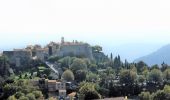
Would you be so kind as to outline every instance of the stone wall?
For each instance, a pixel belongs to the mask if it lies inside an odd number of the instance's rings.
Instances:
[[[92,47],[91,49],[90,45],[86,44],[72,44],[68,45],[61,45],[60,48],[59,53],[58,51],[57,55],[62,57],[69,56],[70,56],[85,57],[91,59],[93,59],[92,51]]]
[[[22,65],[26,65],[31,59],[32,58],[32,54],[31,51],[23,50],[19,50],[15,51],[4,51],[3,54],[7,56],[9,58],[9,62],[12,64],[16,65],[18,67]]]
[[[47,58],[48,54],[48,53],[49,52],[44,49],[41,49],[33,51],[35,52],[35,56],[42,61],[43,61]]]

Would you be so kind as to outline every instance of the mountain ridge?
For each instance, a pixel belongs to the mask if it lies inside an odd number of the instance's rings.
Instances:
[[[170,50],[170,44],[168,44],[164,46],[157,50],[152,53],[142,57],[135,59],[134,62],[143,61],[150,66],[153,65],[157,64],[160,65],[164,62],[165,63],[170,64],[170,52],[169,54]]]

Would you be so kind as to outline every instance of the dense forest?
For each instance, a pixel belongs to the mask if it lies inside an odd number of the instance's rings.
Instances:
[[[144,100],[170,100],[170,66],[162,62],[162,65],[160,66],[157,65],[149,66],[142,61],[135,63],[130,63],[126,61],[122,61],[120,56],[113,57],[112,52],[110,55],[100,59],[96,56],[93,57],[96,59],[91,60],[87,58],[81,57],[73,57],[69,56],[65,57],[49,57],[48,60],[50,62],[59,64],[61,69],[64,72],[57,78],[50,75],[51,71],[43,61],[37,60],[33,60],[26,66],[19,68],[9,64],[7,56],[0,56],[0,100],[33,100],[49,98],[51,100],[53,98],[48,97],[47,90],[45,90],[39,86],[34,86],[29,80],[35,79],[39,79],[43,78],[47,79],[51,79],[65,80],[69,82],[74,82],[75,86],[75,90],[78,94],[83,96],[85,100],[106,98],[115,97],[123,97],[127,96],[128,98]],[[93,47],[93,54],[97,55],[101,55],[102,51],[102,47],[98,46]]]

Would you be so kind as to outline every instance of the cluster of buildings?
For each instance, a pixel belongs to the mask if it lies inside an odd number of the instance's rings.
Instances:
[[[38,87],[43,88],[47,90],[48,90],[48,97],[52,98],[50,97],[56,98],[60,100],[60,99],[65,100],[71,100],[71,98],[76,98],[75,95],[76,97],[76,92],[69,92],[67,91],[72,89],[71,86],[72,83],[70,82],[61,81],[53,80],[43,79],[39,79],[41,80],[36,80],[36,81],[34,80],[32,81],[33,85],[40,86]]]
[[[45,46],[46,47],[42,47],[39,45],[33,45],[35,46],[30,45],[23,49],[15,49],[12,51],[3,51],[3,55],[5,55],[9,58],[9,62],[12,64],[13,64],[18,67],[22,66],[28,63],[33,59],[38,59],[44,61],[48,58],[48,57],[53,56],[63,57],[68,56],[85,57],[91,59],[93,59],[92,49],[90,45],[86,43],[79,42],[74,40],[71,42],[65,42],[64,37],[62,37],[60,43],[52,42]]]

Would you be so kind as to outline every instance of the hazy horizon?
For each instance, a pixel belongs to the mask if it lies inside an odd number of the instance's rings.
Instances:
[[[126,58],[131,61],[132,61],[136,58],[143,56],[150,53],[163,46],[170,43],[170,18],[170,13],[168,13],[170,10],[170,1],[166,0],[144,0],[140,1],[136,0],[120,0],[116,1],[110,0],[88,0],[84,1],[80,0],[47,0],[14,0],[4,0],[0,2],[0,42],[0,50],[10,50],[14,48],[22,48],[30,44],[39,44],[44,45],[51,41],[59,41],[63,35],[67,41],[77,40],[87,42],[92,45],[101,45],[106,53],[108,54],[112,51],[115,55],[120,54],[124,60]]]

